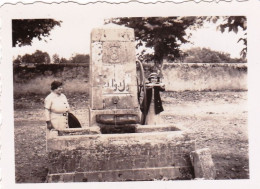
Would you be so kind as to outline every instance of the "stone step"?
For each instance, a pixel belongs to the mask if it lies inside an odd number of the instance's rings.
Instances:
[[[49,174],[47,180],[49,182],[106,182],[129,181],[138,181],[161,180],[189,180],[194,178],[192,173],[193,171],[191,167],[161,167],[157,168],[145,168],[133,169],[113,170],[109,170],[89,172],[77,172],[58,174]]]

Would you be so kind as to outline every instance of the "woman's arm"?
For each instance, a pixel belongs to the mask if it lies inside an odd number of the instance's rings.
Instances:
[[[45,118],[47,124],[47,128],[50,130],[54,128],[53,127],[51,123],[51,116],[50,118],[51,110],[51,100],[47,98],[46,98],[44,102],[44,106]]]

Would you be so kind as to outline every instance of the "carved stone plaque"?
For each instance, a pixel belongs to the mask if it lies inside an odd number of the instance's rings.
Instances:
[[[103,45],[103,57],[102,59],[103,63],[125,63],[127,59],[125,46],[124,42],[104,42]]]

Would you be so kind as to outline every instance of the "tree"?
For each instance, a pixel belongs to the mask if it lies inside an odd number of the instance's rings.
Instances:
[[[53,19],[16,19],[12,20],[12,45],[14,48],[17,44],[19,47],[27,45],[31,45],[32,41],[35,38],[39,38],[37,39],[41,40],[50,35],[50,31],[56,26],[60,26],[61,21],[57,21]]]
[[[69,62],[66,58],[62,57],[61,56],[60,63],[69,63]]]
[[[60,59],[58,54],[54,54],[52,58],[53,59],[53,63],[60,63]]]
[[[239,59],[236,58],[234,59],[230,57],[230,54],[216,51],[214,51],[208,48],[202,48],[196,47],[198,48],[192,48],[186,51],[185,52],[185,57],[183,61],[183,62],[190,63],[245,63],[245,60],[241,58]]]
[[[21,57],[19,54],[18,56],[14,61],[15,64],[15,61],[20,60],[21,62],[28,63],[36,63],[49,64],[50,62],[50,57],[48,53],[47,52],[43,52],[39,50],[35,50],[37,51],[35,52],[34,53],[30,55],[31,54],[26,54]]]
[[[90,58],[88,54],[76,54],[75,56],[71,57],[71,63],[89,63],[89,60]]]
[[[34,59],[34,62],[32,63],[42,63],[49,64],[50,62],[50,57],[48,53],[47,52],[43,52],[39,50],[38,50],[33,54],[32,55]]]
[[[247,53],[247,31],[246,33],[247,27],[247,20],[245,16],[220,16],[222,17],[216,16],[210,16],[208,17],[199,17],[201,18],[208,22],[212,22],[215,23],[221,19],[221,21],[222,23],[217,26],[217,30],[220,30],[222,33],[226,31],[226,30],[229,32],[233,32],[237,34],[240,28],[241,29],[244,31],[244,36],[239,39],[238,42],[242,41],[244,46],[240,54],[243,59],[246,59]]]
[[[189,35],[186,33],[186,29],[193,26],[195,28],[202,26],[203,20],[204,19],[193,17],[135,17],[126,17],[122,18],[116,18],[108,20],[106,23],[111,22],[129,27],[134,28],[135,36],[137,43],[136,49],[142,46],[153,49],[154,53],[148,53],[143,50],[139,56],[139,60],[144,61],[154,61],[156,65],[162,64],[163,60],[172,61],[181,58],[181,52],[180,48],[181,44],[189,42],[188,39]]]
[[[222,34],[227,28],[229,32],[234,31],[232,32],[238,33],[240,27],[243,31],[246,31],[247,29],[247,20],[245,16],[226,16],[222,19],[224,19],[224,23],[221,24],[217,27],[221,29]],[[247,54],[247,32],[245,32],[244,35],[244,37],[241,37],[238,41],[238,42],[242,41],[244,45],[244,47],[241,51],[240,55],[242,56],[240,57],[246,58]]]
[[[13,60],[14,65],[15,64],[19,64],[22,63],[22,56],[20,55],[18,55],[16,59]]]
[[[24,54],[26,55],[22,56],[22,62],[25,63],[34,63],[34,59],[32,55],[28,54]]]
[[[181,60],[184,53],[180,49],[180,45],[189,42],[189,37],[192,35],[188,33],[188,29],[195,30],[202,26],[207,22],[212,22],[216,24],[218,20],[223,22],[217,26],[223,33],[226,27],[231,31],[238,32],[238,28],[240,27],[244,30],[246,30],[246,17],[240,16],[229,16],[223,17],[215,16],[211,16],[207,17],[204,16],[200,17],[135,17],[113,18],[104,22],[107,23],[113,23],[129,27],[134,28],[136,41],[137,43],[136,48],[144,47],[151,48],[153,52],[148,53],[144,49],[138,56],[138,60],[148,62],[153,61],[157,64],[161,64],[165,58],[168,62],[172,62],[177,60]],[[246,55],[246,50],[247,52],[246,44],[247,46],[246,33],[245,37],[238,40],[244,42],[245,48],[242,49],[241,54],[244,58]],[[216,56],[214,61],[218,61]]]

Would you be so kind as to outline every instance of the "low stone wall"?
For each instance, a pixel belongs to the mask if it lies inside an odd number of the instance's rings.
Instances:
[[[47,143],[49,163],[49,167],[48,182],[76,182],[99,181],[131,181],[171,179],[181,180],[194,178],[194,173],[189,154],[195,149],[194,141],[190,140],[186,133],[182,131],[152,132],[147,132],[150,128],[146,131],[140,131],[146,133],[116,134],[103,135],[101,134],[96,134],[64,136],[55,136],[48,138]]]
[[[13,70],[13,75],[14,95],[35,94],[42,94],[47,95],[50,91],[50,85],[54,80],[58,80],[63,82],[63,87],[66,94],[71,93],[84,93],[88,94],[89,87],[88,83],[89,69],[89,65],[84,63],[78,64],[75,63],[71,64],[41,64],[30,67],[15,66]]]
[[[193,90],[197,91],[206,90],[247,90],[247,64],[234,64],[236,63],[229,64],[195,63],[164,63],[162,70],[163,76],[163,81],[166,85],[166,91],[178,91]],[[14,67],[14,94],[25,94],[29,93],[42,94],[47,94],[50,90],[50,85],[53,80],[62,80],[64,84],[65,93],[88,93],[89,85],[88,81],[89,79],[89,67],[85,64],[71,64],[67,65],[39,65],[33,68],[19,67]]]
[[[217,90],[221,91],[222,90],[247,90],[247,64],[239,64],[231,63],[233,64],[221,63],[182,63],[176,64],[164,63],[162,69],[163,77],[162,81],[165,83],[167,91],[182,91],[189,90],[193,91],[212,90],[212,91]]]
[[[62,64],[36,64],[32,66],[19,66],[17,65],[13,67],[14,78],[14,82],[19,83],[25,83],[31,80],[33,80],[39,78],[45,78],[49,77],[58,78],[61,80],[69,80],[78,78],[81,79],[86,80],[88,79],[89,71],[89,64],[85,63],[70,63],[64,64],[60,63]]]

